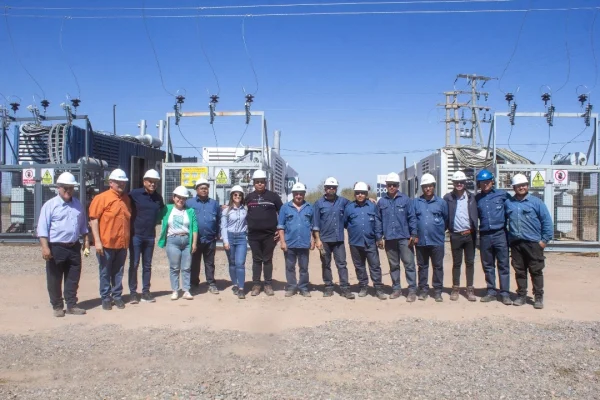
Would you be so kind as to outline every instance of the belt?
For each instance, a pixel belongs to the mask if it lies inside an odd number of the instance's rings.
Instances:
[[[56,242],[50,243],[50,245],[70,248],[80,244],[79,240],[75,242],[67,242],[69,243]]]
[[[189,236],[189,234],[187,233],[179,233],[175,234],[169,235],[169,237],[180,236]]]
[[[455,232],[453,233],[459,234],[463,236],[466,236],[471,234],[472,232],[472,230],[468,230],[460,232]]]

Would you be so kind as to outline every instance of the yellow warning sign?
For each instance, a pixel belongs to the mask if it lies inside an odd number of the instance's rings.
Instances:
[[[217,185],[224,185],[228,183],[229,179],[228,174],[225,170],[226,169],[220,169],[220,170],[216,177],[215,181]]]
[[[542,171],[536,171],[535,174],[532,174],[533,177],[531,182],[531,186],[534,188],[544,188],[545,186],[545,180],[543,174],[542,176]]]
[[[54,182],[54,170],[52,169],[43,169],[42,172],[42,184],[45,185],[52,185]]]
[[[187,187],[193,188],[195,186],[195,182],[202,177],[207,178],[208,176],[208,167],[187,167],[181,169],[181,185]]]

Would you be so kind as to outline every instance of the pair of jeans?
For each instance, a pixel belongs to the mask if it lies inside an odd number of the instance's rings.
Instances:
[[[357,277],[361,288],[368,286],[369,281],[367,273],[365,261],[368,263],[371,279],[375,288],[380,288],[383,286],[382,281],[382,274],[378,250],[376,244],[363,246],[354,246],[350,245],[350,251],[352,260],[355,267]]]
[[[190,285],[191,263],[192,258],[191,249],[189,243],[189,235],[178,235],[176,236],[168,236],[166,243],[166,252],[169,263],[170,271],[170,277],[171,289],[174,291],[178,291],[180,287],[180,273],[181,275],[181,283],[182,289],[186,292],[190,290]]]
[[[301,293],[308,291],[309,277],[308,267],[309,263],[309,249],[299,248],[288,248],[288,250],[284,252],[286,271],[287,290],[294,290],[299,289]],[[296,279],[296,264],[298,264],[299,270],[299,280]]]
[[[433,269],[433,274],[432,285],[436,293],[441,293],[443,289],[443,277],[444,273],[443,269],[444,249],[444,245],[439,246],[416,246],[416,250],[418,269],[419,290],[427,292],[429,289],[428,281],[429,271],[429,263],[430,259]]]
[[[237,233],[229,232],[228,234],[228,238],[230,249],[226,251],[229,267],[229,272],[232,284],[243,290],[245,283],[245,263],[247,252],[247,240],[245,231]]]
[[[487,294],[493,296],[497,295],[496,280],[496,262],[497,264],[500,286],[500,296],[509,296],[510,276],[509,253],[506,232],[504,229],[493,231],[480,232],[480,249],[481,261],[485,276],[487,287]]]
[[[127,255],[127,249],[114,249],[104,248],[104,254],[100,255],[96,253],[99,264],[100,286],[100,295],[103,301],[116,300],[121,299],[123,287],[122,282],[124,271],[124,266]]]
[[[385,240],[385,249],[390,268],[390,276],[392,280],[392,290],[401,290],[400,275],[400,260],[403,263],[405,271],[405,275],[409,291],[416,292],[417,280],[414,253],[414,247],[408,247],[409,239],[395,239],[393,240]]]
[[[46,261],[47,286],[51,305],[55,309],[63,309],[64,305],[65,300],[68,308],[76,307],[77,301],[77,293],[81,272],[81,244],[77,243],[71,247],[66,247],[59,244],[54,244],[50,243],[49,247],[53,258]],[[64,282],[64,301],[61,291],[63,280]]]
[[[142,293],[149,293],[150,289],[151,271],[153,254],[155,243],[155,238],[149,238],[137,236],[133,236],[130,245],[130,264],[128,274],[128,282],[131,295],[132,294],[136,294],[138,285],[138,269],[140,262],[140,258],[142,261]]]
[[[322,242],[323,246],[323,250],[320,255],[322,270],[322,276],[326,288],[334,288],[331,265],[332,253],[338,271],[340,286],[343,290],[349,288],[348,277],[348,272],[346,260],[346,255],[344,242]]]
[[[528,284],[528,272],[531,277],[534,295],[544,295],[544,285],[543,270],[545,266],[545,262],[544,249],[536,242],[521,240],[515,240],[510,245],[511,251],[512,265],[514,269],[517,286],[517,295],[526,297]]]
[[[249,243],[252,253],[253,264],[252,269],[252,277],[254,285],[260,285],[261,279],[261,274],[264,270],[264,281],[266,285],[272,285],[273,261],[272,263],[273,254],[276,244],[273,235],[269,235],[261,239],[249,238]]]
[[[215,270],[215,264],[214,264],[216,245],[216,241],[201,243],[198,238],[196,252],[192,254],[191,263],[191,284],[194,286],[198,286],[200,282],[200,274],[202,259],[204,259],[205,272],[206,280],[208,285],[215,285],[216,283],[214,276]]]
[[[474,269],[475,247],[475,238],[473,234],[463,235],[459,233],[450,233],[450,239],[453,262],[452,276],[453,286],[460,286],[460,279],[463,256],[463,252],[466,266],[466,277],[467,287],[472,287],[474,283]]]

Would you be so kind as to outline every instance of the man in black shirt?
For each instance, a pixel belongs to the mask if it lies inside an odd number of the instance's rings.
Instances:
[[[251,293],[252,297],[260,294],[261,286],[261,274],[264,266],[264,291],[266,295],[273,296],[272,281],[273,264],[272,261],[273,254],[278,238],[277,228],[278,218],[278,213],[282,205],[282,199],[275,193],[266,189],[266,171],[258,170],[253,173],[253,182],[255,190],[246,197],[245,202],[248,209],[247,213],[248,241],[252,252],[253,264],[253,287]]]

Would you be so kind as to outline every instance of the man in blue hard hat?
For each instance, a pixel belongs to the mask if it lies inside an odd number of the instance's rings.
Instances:
[[[476,180],[481,191],[476,196],[479,220],[480,242],[480,253],[487,286],[487,294],[481,298],[480,302],[489,302],[497,300],[496,275],[496,263],[500,284],[500,301],[507,306],[512,304],[509,294],[510,274],[509,253],[508,249],[504,203],[510,196],[506,191],[494,189],[494,175],[489,171],[484,169],[477,174]]]

